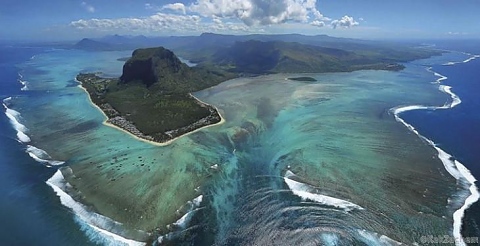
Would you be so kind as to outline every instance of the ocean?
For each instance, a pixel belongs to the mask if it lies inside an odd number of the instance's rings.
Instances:
[[[27,146],[18,142],[16,133],[6,115],[2,114],[0,118],[0,170],[0,222],[0,241],[2,245],[96,245],[80,230],[80,226],[74,221],[74,217],[71,211],[60,204],[58,198],[50,187],[46,186],[46,182],[56,171],[35,161],[25,151]],[[24,96],[29,93],[20,89],[24,87],[19,81],[19,69],[16,65],[27,61],[36,54],[46,52],[46,48],[36,47],[20,47],[9,46],[1,47],[0,68],[0,93],[2,100],[8,97]]]
[[[80,72],[103,72],[104,76],[119,76],[123,63],[116,59],[130,55],[130,51],[112,52],[89,52],[30,46],[0,46],[0,92],[5,114],[0,115],[0,198],[0,241],[6,245],[85,245],[136,244],[149,238],[157,238],[156,243],[209,245],[213,244],[323,243],[329,245],[385,245],[393,242],[420,243],[429,236],[456,236],[455,232],[462,223],[464,236],[479,236],[479,205],[467,209],[463,223],[452,215],[463,207],[472,187],[453,160],[466,166],[475,177],[480,177],[478,142],[480,138],[480,117],[476,111],[480,103],[478,96],[480,59],[472,59],[480,50],[464,43],[443,43],[437,47],[454,51],[441,56],[406,63],[406,69],[399,72],[375,71],[358,71],[350,73],[309,74],[319,82],[309,83],[287,80],[290,75],[283,74],[231,80],[195,94],[198,98],[219,108],[226,121],[223,125],[205,129],[177,140],[171,145],[159,147],[135,139],[121,131],[103,125],[104,116],[90,104],[87,95],[73,78]],[[441,158],[427,140],[454,157]],[[401,120],[415,128],[424,141],[402,124]],[[85,206],[71,199],[62,189],[85,204],[94,204]],[[419,110],[401,111],[412,105]]]
[[[478,144],[480,141],[480,116],[477,111],[480,104],[480,98],[477,96],[480,91],[480,72],[478,68],[480,67],[480,59],[471,59],[472,57],[479,58],[480,50],[477,45],[477,42],[468,40],[460,42],[448,41],[438,42],[438,48],[447,50],[460,52],[465,55],[465,59],[456,60],[456,62],[437,64],[432,64],[432,70],[449,78],[442,83],[452,86],[452,90],[461,100],[461,104],[449,110],[425,111],[413,111],[404,115],[405,119],[410,122],[425,136],[432,140],[439,146],[447,152],[451,154],[454,158],[467,166],[470,171],[476,178],[480,177],[480,155],[478,152]],[[476,237],[480,234],[480,206],[477,202],[467,210],[463,225],[463,235],[467,236]]]

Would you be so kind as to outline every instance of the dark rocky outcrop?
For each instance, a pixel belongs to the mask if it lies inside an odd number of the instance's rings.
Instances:
[[[170,79],[174,79],[183,73],[183,70],[188,70],[188,66],[182,63],[175,54],[171,51],[162,47],[157,48],[137,49],[133,53],[131,58],[123,65],[123,73],[120,79],[121,83],[127,83],[133,81],[140,81],[146,85],[149,86],[157,82],[164,82],[161,80]]]
[[[131,58],[127,60],[123,67],[123,73],[120,79],[120,84],[126,84],[139,82],[147,86],[151,92],[166,94],[184,94],[204,89],[217,84],[235,76],[217,69],[203,66],[195,67],[189,67],[185,64],[181,62],[179,58],[171,51],[162,47],[139,49],[134,51]]]

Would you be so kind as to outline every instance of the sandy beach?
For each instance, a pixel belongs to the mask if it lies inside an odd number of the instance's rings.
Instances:
[[[90,104],[94,106],[96,108],[101,112],[105,119],[102,124],[116,129],[121,131],[138,140],[141,141],[157,146],[165,146],[169,145],[175,141],[176,140],[180,138],[207,128],[220,125],[224,123],[225,121],[224,117],[222,115],[216,106],[211,105],[200,100],[196,97],[191,94],[188,94],[191,96],[201,103],[215,108],[221,119],[220,122],[201,127],[183,134],[172,139],[162,143],[149,140],[141,138],[122,128],[108,122],[107,122],[109,118],[108,117],[99,106],[94,103],[91,98],[90,95],[86,89],[82,85],[82,83],[75,78],[75,81],[79,83],[78,88],[82,89],[87,94]]]

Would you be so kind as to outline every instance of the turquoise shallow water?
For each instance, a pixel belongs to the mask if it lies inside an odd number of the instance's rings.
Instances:
[[[443,191],[447,190],[454,191],[448,183],[454,181],[446,176],[441,163],[435,159],[435,153],[391,118],[389,108],[406,103],[425,103],[445,100],[444,95],[424,94],[426,88],[434,86],[427,83],[418,83],[433,78],[420,67],[411,67],[403,73],[368,71],[340,74],[313,75],[319,82],[311,84],[284,80],[287,75],[279,75],[227,82],[214,88],[198,93],[199,96],[223,109],[227,123],[222,127],[230,137],[236,158],[229,165],[235,164],[235,168],[226,168],[225,174],[214,191],[213,205],[220,211],[229,211],[217,216],[224,234],[236,236],[216,239],[228,242],[247,242],[253,244],[264,244],[272,240],[280,242],[303,243],[317,240],[318,234],[347,243],[358,243],[364,238],[357,229],[366,229],[369,233],[376,232],[403,242],[412,242],[427,232],[442,233],[442,228],[449,228],[449,220],[441,218],[447,212],[445,208],[448,196]],[[331,204],[324,207],[309,203],[292,201],[282,176],[288,167],[299,176],[297,180],[307,183],[318,193],[345,200],[364,208],[348,212]],[[310,229],[299,232],[297,227]],[[261,228],[270,228],[263,233]],[[413,89],[414,93],[406,93]]]
[[[12,98],[11,107],[21,113],[33,145],[45,150],[55,159],[65,161],[74,173],[64,169],[64,177],[76,188],[70,191],[76,198],[89,206],[87,210],[108,216],[122,223],[104,222],[84,221],[136,240],[145,240],[147,232],[154,238],[162,235],[162,242],[195,242],[199,244],[240,244],[263,245],[275,243],[300,244],[316,243],[335,244],[381,244],[393,240],[410,244],[418,241],[422,235],[451,235],[453,212],[462,204],[465,194],[457,191],[456,181],[445,171],[434,150],[394,119],[390,109],[399,105],[443,105],[450,97],[437,91],[436,77],[421,64],[438,63],[457,58],[455,54],[407,64],[407,68],[400,72],[374,71],[312,75],[319,81],[311,83],[286,80],[290,75],[275,75],[235,79],[194,94],[199,98],[218,107],[226,120],[223,125],[208,128],[184,137],[165,147],[153,146],[102,124],[104,116],[90,104],[86,94],[73,79],[80,71],[102,71],[108,76],[118,76],[123,64],[115,59],[127,56],[129,52],[86,52],[67,50],[58,50],[38,55],[20,66],[24,79],[29,82],[27,95]],[[187,217],[182,216],[192,210]]]

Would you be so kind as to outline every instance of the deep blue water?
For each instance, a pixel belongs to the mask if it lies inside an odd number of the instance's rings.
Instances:
[[[51,188],[46,185],[45,181],[53,175],[55,169],[49,168],[36,162],[25,153],[23,144],[18,143],[15,139],[15,132],[10,125],[7,117],[2,113],[0,117],[0,245],[85,245],[92,244],[74,221],[74,216],[68,209],[63,206]],[[434,66],[433,70],[448,77],[444,84],[453,86],[452,91],[462,99],[462,104],[450,110],[424,111],[413,111],[405,113],[403,117],[420,131],[423,135],[437,143],[445,150],[469,168],[476,177],[480,179],[480,95],[480,58],[468,63],[464,63],[453,66]],[[29,59],[34,55],[45,51],[45,48],[7,47],[0,47],[0,99],[29,92],[20,91],[21,85],[17,80],[19,71],[15,65]],[[476,204],[467,211],[464,226],[464,233],[470,235],[480,235],[478,228],[480,224],[480,205]],[[475,50],[474,45],[464,46],[454,44],[443,44],[447,49],[458,50],[480,54],[480,49]]]
[[[425,111],[425,110],[407,112],[402,117],[416,127],[423,135],[432,140],[443,149],[466,166],[477,179],[480,179],[480,79],[480,59],[476,59],[466,63],[459,63],[452,66],[447,66],[437,65],[432,67],[432,70],[449,78],[441,83],[452,87],[452,92],[458,95],[462,101],[460,105],[448,110]],[[467,210],[463,223],[463,230],[462,234],[465,236],[476,236],[480,235],[480,205],[478,202]],[[477,41],[451,42],[439,43],[438,47],[443,49],[466,52],[472,54],[480,54],[480,48]],[[477,181],[477,188],[480,183]]]
[[[17,142],[15,130],[11,126],[8,119],[3,112],[0,116],[0,245],[87,245],[92,244],[74,221],[73,216],[70,211],[60,204],[59,199],[48,185],[44,182],[51,177],[56,170],[49,168],[36,162],[25,153],[25,145]],[[34,55],[44,51],[44,48],[8,47],[0,47],[0,99],[25,93],[20,90],[22,86],[18,81],[18,69],[15,65],[29,59]]]

